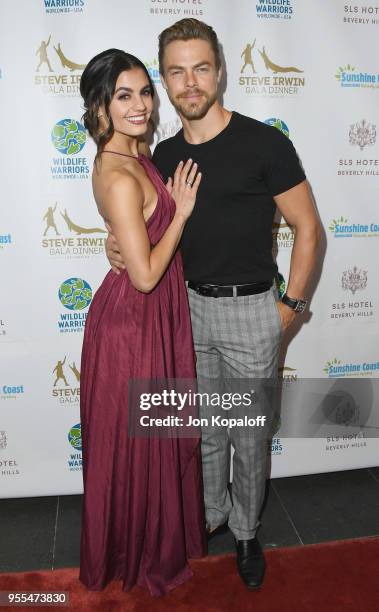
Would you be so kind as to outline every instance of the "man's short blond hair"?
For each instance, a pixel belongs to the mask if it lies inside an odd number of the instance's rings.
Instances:
[[[177,40],[186,41],[194,39],[199,39],[207,41],[210,44],[214,54],[216,67],[217,71],[221,66],[221,61],[219,45],[217,35],[211,26],[209,26],[203,22],[192,18],[185,18],[175,23],[161,32],[159,36],[159,50],[158,54],[159,64],[159,70],[162,75],[163,73],[163,58],[165,49],[169,43]]]

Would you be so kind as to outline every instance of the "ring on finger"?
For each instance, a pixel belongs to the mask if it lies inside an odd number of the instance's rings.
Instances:
[[[192,186],[192,182],[190,181],[186,181],[185,184],[190,186],[191,188]]]

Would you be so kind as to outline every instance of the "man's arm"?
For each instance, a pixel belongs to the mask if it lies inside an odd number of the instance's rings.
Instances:
[[[293,227],[295,235],[294,243],[291,256],[290,271],[287,289],[288,296],[297,299],[304,299],[306,289],[316,262],[318,246],[321,234],[321,225],[312,198],[308,182],[306,180],[285,192],[273,197],[279,210],[288,224]],[[284,329],[286,329],[297,315],[292,309],[279,301],[278,305]]]

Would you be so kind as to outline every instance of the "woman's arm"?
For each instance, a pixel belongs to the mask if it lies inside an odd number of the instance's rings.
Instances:
[[[138,181],[133,176],[118,175],[110,182],[110,186],[102,199],[102,213],[109,223],[119,248],[121,256],[133,286],[140,291],[147,293],[151,291],[159,281],[168,266],[180,240],[184,226],[193,209],[196,198],[197,189],[201,179],[200,173],[195,177],[197,166],[190,160],[184,165],[180,164],[175,173],[173,184],[169,189],[176,202],[176,211],[173,219],[159,242],[152,249],[149,240],[143,215],[144,193]]]

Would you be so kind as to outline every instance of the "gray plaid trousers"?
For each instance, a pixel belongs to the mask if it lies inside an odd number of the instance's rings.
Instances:
[[[193,333],[196,355],[196,366],[200,393],[202,380],[215,379],[228,382],[232,379],[277,379],[279,349],[282,336],[281,322],[276,302],[277,291],[274,285],[269,290],[259,294],[237,297],[217,298],[200,296],[194,290],[188,289]],[[249,539],[254,537],[259,523],[258,517],[264,498],[267,463],[267,436],[262,437],[241,435],[238,428],[202,427],[202,439],[201,443],[206,520],[212,529],[226,521],[236,539]],[[230,446],[234,447],[233,466],[232,500],[227,487],[230,473]]]

